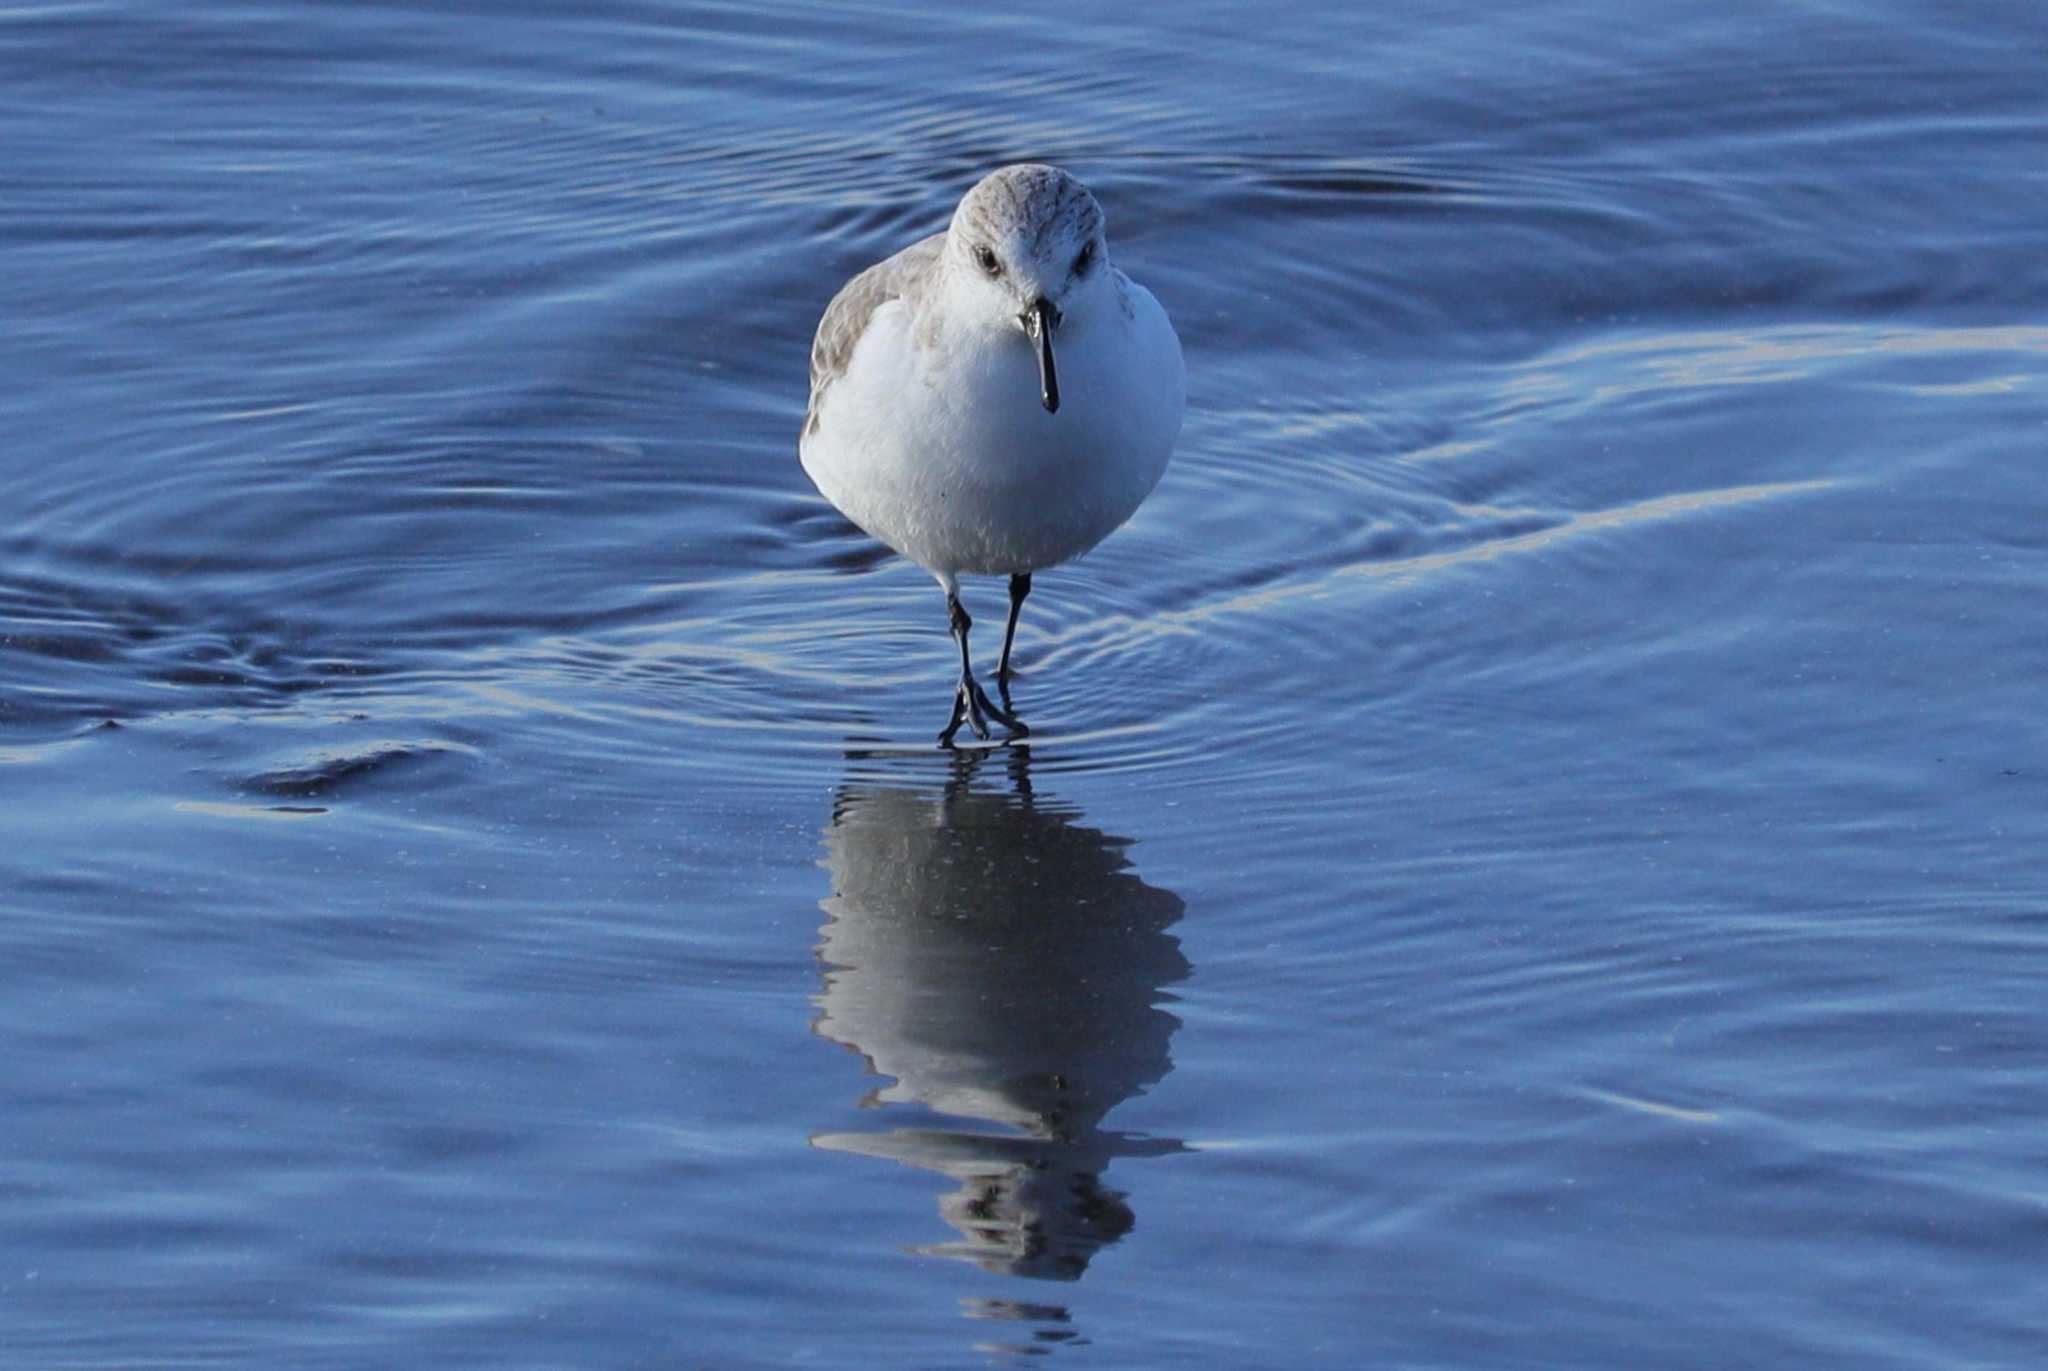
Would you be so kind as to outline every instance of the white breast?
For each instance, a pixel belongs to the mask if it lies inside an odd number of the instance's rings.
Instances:
[[[1127,286],[1128,315],[1113,302],[1063,326],[1054,342],[1062,404],[1055,414],[1042,409],[1035,356],[1022,331],[1002,325],[962,328],[917,339],[908,306],[896,300],[875,311],[843,377],[824,396],[817,429],[801,443],[802,463],[822,492],[857,524],[904,555],[939,573],[1015,574],[1053,566],[1091,549],[1132,515],[1165,471],[1182,418],[1186,379],[1179,343],[1163,310],[1143,287]]]

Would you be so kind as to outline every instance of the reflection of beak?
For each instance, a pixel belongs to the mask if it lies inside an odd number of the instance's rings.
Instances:
[[[1018,317],[1026,334],[1036,345],[1041,379],[1041,400],[1047,412],[1057,412],[1059,405],[1059,393],[1051,338],[1061,322],[1061,314],[1048,298],[1041,295]]]

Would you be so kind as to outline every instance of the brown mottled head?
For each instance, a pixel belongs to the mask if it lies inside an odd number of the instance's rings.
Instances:
[[[1082,318],[1102,300],[1115,298],[1106,287],[1109,275],[1103,212],[1094,197],[1078,180],[1059,168],[1040,164],[1017,164],[986,175],[962,200],[949,226],[945,251],[953,274],[973,283],[994,310],[1020,328],[1037,352],[1044,408],[1056,412],[1060,400],[1051,339],[1070,314]]]
[[[1085,242],[1100,236],[1104,224],[1102,210],[1092,194],[1078,180],[1060,168],[1041,164],[1020,164],[998,169],[982,179],[962,200],[952,220],[951,235],[1016,249],[1035,259],[1060,241]]]

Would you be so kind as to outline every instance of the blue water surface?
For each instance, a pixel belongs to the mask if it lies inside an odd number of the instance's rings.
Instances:
[[[19,1367],[980,1367],[1035,1354],[1096,1367],[2015,1367],[2039,1364],[2048,1215],[2048,737],[2048,12],[2030,0],[1676,3],[1103,6],[78,3],[0,8],[0,1330],[0,1362]],[[940,225],[982,171],[1029,157],[1068,165],[1105,203],[1114,257],[1169,308],[1188,355],[1191,407],[1172,470],[1132,524],[1083,561],[1039,577],[1018,639],[1028,747],[938,750],[955,664],[936,587],[838,518],[795,464],[811,328],[847,275]],[[1004,603],[993,581],[968,594],[986,626]]]

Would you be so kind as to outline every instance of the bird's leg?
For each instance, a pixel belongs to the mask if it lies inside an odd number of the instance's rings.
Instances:
[[[1029,572],[1012,575],[1010,582],[1010,604],[1004,640],[997,673],[999,692],[1006,706],[1010,703],[1009,681],[1011,674],[1011,657],[1014,638],[1022,606],[1031,589],[1032,581]]]
[[[979,739],[990,737],[988,721],[992,719],[1010,729],[1013,737],[1027,735],[1028,729],[1012,712],[994,705],[973,676],[968,641],[972,621],[958,600],[957,594],[949,589],[947,598],[950,629],[959,646],[961,658],[961,675],[950,720],[937,741],[949,747],[962,722],[967,723]]]

